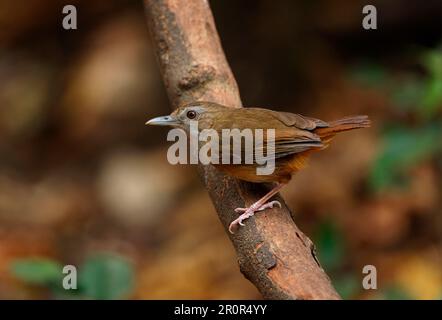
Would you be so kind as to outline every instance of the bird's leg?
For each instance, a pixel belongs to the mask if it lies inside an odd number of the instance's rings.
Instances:
[[[266,202],[271,198],[280,191],[285,184],[283,183],[278,183],[275,187],[264,196],[260,199],[247,208],[236,208],[234,212],[243,213],[239,217],[230,224],[229,229],[230,232],[233,233],[232,229],[237,225],[245,226],[242,221],[254,215],[255,212],[264,210],[268,208],[273,208],[275,205],[281,207],[280,201],[276,201]]]

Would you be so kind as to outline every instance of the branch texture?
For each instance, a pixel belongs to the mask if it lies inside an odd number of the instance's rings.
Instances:
[[[211,166],[200,165],[199,172],[212,200],[220,219],[236,250],[241,271],[258,289],[266,299],[336,299],[340,298],[332,286],[329,279],[319,264],[315,255],[313,243],[298,228],[291,217],[291,213],[280,197],[283,208],[273,208],[259,213],[245,222],[247,226],[239,228],[233,236],[227,230],[230,222],[237,217],[234,208],[247,206],[253,203],[268,191],[268,186],[243,182],[224,175]],[[204,0],[145,0],[146,15],[156,50],[164,82],[171,102],[174,108],[180,105],[194,101],[211,101],[232,107],[242,107],[237,85],[223,52],[208,1]]]

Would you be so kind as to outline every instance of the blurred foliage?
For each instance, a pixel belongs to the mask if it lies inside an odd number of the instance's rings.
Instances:
[[[48,289],[54,297],[61,298],[109,299],[119,299],[127,297],[133,288],[134,282],[134,272],[132,264],[124,257],[112,254],[103,253],[89,257],[80,267],[78,274],[78,289],[64,290],[62,286],[62,280],[66,275],[62,273],[63,267],[59,262],[44,258],[38,258],[22,259],[15,261],[12,265],[12,273],[18,278],[29,284],[42,286]]]
[[[406,189],[412,184],[411,174],[415,168],[423,164],[429,164],[433,161],[440,158],[442,154],[442,120],[441,116],[442,104],[442,52],[438,50],[424,50],[414,55],[417,68],[402,69],[398,73],[375,62],[362,63],[351,71],[350,78],[385,94],[389,101],[390,111],[394,114],[384,122],[381,132],[381,147],[373,162],[368,180],[371,190],[377,193],[381,192],[385,193],[398,188]],[[422,258],[398,263],[397,272],[401,275],[375,292],[371,298],[392,300],[407,299],[434,299],[440,291],[440,272],[432,268],[432,264]],[[341,286],[339,279],[336,286]]]
[[[405,75],[399,82],[395,82],[391,85],[392,89],[391,96],[395,106],[404,111],[412,113],[425,120],[431,120],[439,112],[442,107],[442,52],[434,50],[425,51],[418,59],[419,64],[425,71],[424,76],[413,73]]]
[[[442,107],[442,54],[441,49],[437,51],[430,51],[423,56],[423,64],[426,68],[429,74],[428,79],[425,80],[426,82],[423,90],[424,92],[422,99],[422,106],[424,111],[424,115],[429,118],[435,115]]]
[[[322,266],[331,277],[333,281],[334,286],[343,299],[348,299],[354,297],[359,292],[361,285],[361,280],[357,278],[355,274],[346,272],[340,272],[345,262],[345,243],[342,232],[338,228],[337,224],[332,221],[327,219],[322,223],[319,226],[314,237],[318,256]]]
[[[438,115],[442,109],[442,53],[438,50],[427,50],[420,54],[419,64],[424,70],[424,75],[413,73],[401,74],[398,80],[386,69],[375,63],[363,63],[351,70],[350,77],[355,80],[378,89],[387,88],[388,94],[394,107],[399,111],[404,112],[418,120],[419,126],[403,123],[387,123],[387,129],[382,133],[383,148],[374,162],[369,180],[372,190],[381,191],[394,186],[404,185],[409,170],[420,163],[440,154],[442,150],[442,121]]]
[[[339,230],[336,224],[332,221],[326,220],[319,226],[315,237],[316,249],[320,258],[321,263],[325,270],[329,270],[331,271],[337,269],[342,263],[344,256],[344,242],[342,234]]]
[[[344,273],[334,277],[333,280],[333,284],[337,291],[343,299],[354,299],[361,290],[361,279],[358,279],[358,277],[352,273],[348,274]]]
[[[416,75],[405,75],[400,81],[400,85],[392,89],[390,95],[395,107],[400,111],[409,112],[418,112],[419,116],[425,109],[423,108],[418,109],[419,102],[422,101],[425,91],[425,83],[423,79],[419,79]]]
[[[84,263],[80,270],[79,278],[80,282],[80,289],[86,297],[90,297],[96,299],[116,299],[126,297],[131,291],[133,284],[134,271],[132,266],[125,258],[106,254],[102,254],[90,258]]]
[[[427,125],[419,128],[411,128],[403,126],[395,126],[385,131],[383,135],[384,143],[383,149],[374,163],[370,177],[370,184],[373,189],[377,191],[382,190],[392,186],[404,186],[405,185],[408,170],[412,168],[417,164],[430,158],[435,154],[442,151],[442,141],[440,138],[442,135],[442,123],[431,123]]]
[[[29,284],[36,285],[47,288],[54,297],[67,299],[75,296],[79,293],[78,290],[65,290],[62,286],[63,277],[65,276],[63,273],[63,266],[56,261],[45,258],[39,258],[34,258],[16,260],[12,265],[12,273],[18,278]]]
[[[387,93],[390,97],[394,107],[401,111],[412,113],[425,120],[429,120],[436,115],[442,109],[442,50],[425,50],[416,57],[418,66],[424,70],[423,74],[416,72],[403,72],[397,77],[394,76],[392,71],[380,64],[373,61],[363,61],[350,68],[349,73],[350,79],[371,87],[381,90],[387,90]]]
[[[24,259],[15,261],[12,266],[12,270],[15,276],[31,284],[33,284],[51,287],[59,284],[63,276],[62,271],[62,266],[57,262],[49,259],[43,258],[32,258],[28,259]]]
[[[362,286],[363,278],[367,275],[362,273],[362,270],[349,270],[347,267],[347,261],[346,257],[351,254],[345,247],[344,235],[335,222],[330,219],[325,219],[318,227],[314,237],[316,245],[317,255],[322,266],[333,281],[333,284],[337,291],[343,299],[354,299],[363,295],[371,299],[400,300],[423,299],[432,299],[437,298],[440,293],[440,271],[430,263],[419,257],[415,257],[404,259],[398,268],[396,277],[383,284],[384,280],[379,278],[379,274],[377,274],[377,281],[378,289],[374,290],[364,290]],[[409,275],[413,275],[412,279]]]

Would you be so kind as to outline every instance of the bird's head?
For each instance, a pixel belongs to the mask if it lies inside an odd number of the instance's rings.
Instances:
[[[201,129],[212,128],[213,123],[220,114],[228,109],[227,107],[211,102],[193,102],[177,108],[174,112],[167,116],[156,117],[146,122],[147,126],[148,125],[171,126],[189,130],[191,120],[192,121],[198,121],[198,127]]]

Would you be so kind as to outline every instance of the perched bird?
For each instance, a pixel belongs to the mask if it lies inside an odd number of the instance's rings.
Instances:
[[[255,183],[276,182],[276,186],[260,199],[247,208],[235,208],[236,212],[242,214],[230,224],[229,231],[233,234],[233,229],[238,225],[244,226],[243,221],[258,212],[276,206],[282,207],[278,201],[269,201],[291,178],[293,174],[305,167],[307,158],[314,152],[325,149],[337,133],[354,129],[370,127],[370,121],[366,115],[349,116],[336,121],[328,122],[292,113],[275,111],[261,108],[231,108],[211,102],[193,102],[180,107],[168,116],[159,117],[149,120],[145,124],[154,125],[165,125],[177,127],[189,131],[191,121],[198,121],[198,129],[213,129],[221,134],[222,129],[249,129],[253,130],[260,129],[274,129],[275,134],[274,141],[274,147],[270,150],[273,154],[275,166],[274,171],[266,176],[257,174],[258,147],[265,150],[268,144],[265,138],[261,146],[254,145],[253,154],[254,163],[246,163],[242,161],[238,164],[213,164],[216,168],[235,178]],[[242,147],[240,156],[243,160],[245,156],[245,151]]]

